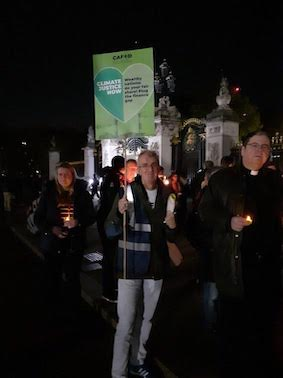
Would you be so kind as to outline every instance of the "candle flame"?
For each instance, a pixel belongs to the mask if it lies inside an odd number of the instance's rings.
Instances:
[[[246,215],[246,220],[251,223],[252,223],[252,219],[250,215],[248,215],[247,217]]]
[[[70,221],[71,217],[70,210],[68,210],[67,214],[64,218],[65,223],[66,222]]]

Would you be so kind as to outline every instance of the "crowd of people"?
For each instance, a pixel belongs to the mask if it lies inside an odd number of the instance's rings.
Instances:
[[[118,321],[113,345],[112,378],[121,378],[130,375],[151,378],[153,374],[148,364],[147,345],[164,280],[169,269],[172,246],[176,247],[180,229],[198,253],[199,259],[198,277],[201,289],[201,315],[204,328],[217,336],[219,377],[277,377],[276,372],[278,368],[274,340],[274,329],[279,311],[281,296],[282,194],[282,176],[270,163],[270,139],[264,131],[256,131],[244,137],[239,162],[229,156],[222,157],[220,166],[216,166],[210,161],[206,161],[203,169],[190,184],[174,171],[166,179],[157,154],[150,150],[143,150],[136,160],[115,156],[110,167],[106,169],[99,192],[99,210],[95,211],[92,197],[83,181],[77,178],[73,167],[67,161],[57,164],[55,179],[47,183],[41,195],[34,217],[34,221],[41,235],[41,248],[45,258],[46,299],[52,309],[66,309],[77,316],[81,296],[80,269],[85,246],[86,228],[96,222],[103,250],[102,273],[102,300],[117,304]],[[0,212],[4,212],[4,196],[1,192]],[[187,205],[188,195],[192,201],[191,209]]]

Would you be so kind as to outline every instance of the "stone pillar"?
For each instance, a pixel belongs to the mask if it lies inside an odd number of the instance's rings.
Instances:
[[[160,165],[164,168],[164,172],[166,176],[170,175],[172,166],[172,152],[171,137],[167,135],[156,135],[158,136],[153,136],[148,138],[149,140],[148,145],[148,149],[153,150],[157,153],[159,157]]]
[[[88,147],[83,148],[84,152],[84,177],[86,180],[91,179],[93,178],[94,174],[94,148]]]
[[[49,157],[49,178],[50,180],[54,178],[55,174],[55,169],[57,164],[60,160],[60,153],[57,149],[56,147],[56,143],[55,136],[53,136],[50,141]]]
[[[172,168],[172,145],[171,141],[173,136],[177,134],[180,128],[181,124],[181,116],[176,106],[170,106],[170,100],[168,96],[163,96],[165,97],[160,98],[158,107],[155,108],[155,119],[156,137],[149,137],[149,149],[158,150],[160,160],[160,164],[164,169],[165,175],[170,175]]]
[[[206,116],[205,125],[206,123],[206,149],[205,160],[212,160],[215,165],[220,165],[221,158],[226,155],[231,155],[231,148],[237,144],[239,140],[239,116],[231,109],[229,105],[231,98],[228,88],[228,83],[226,78],[222,78],[220,86],[219,96],[216,97],[216,101],[219,106]]]
[[[239,139],[239,123],[226,120],[225,121],[219,120],[220,121],[208,122],[206,124],[206,155],[205,160],[212,160],[215,165],[220,165],[221,158],[226,155],[231,155],[231,148],[237,144]]]
[[[60,160],[60,152],[56,150],[50,149],[49,152],[49,178],[50,180],[54,178],[55,174],[55,169],[57,164]]]
[[[94,175],[95,165],[94,158],[95,146],[94,131],[92,125],[90,125],[88,129],[87,140],[87,146],[81,149],[84,151],[84,179],[86,180],[93,179]]]
[[[102,157],[102,168],[106,167],[107,166],[111,166],[111,161],[114,156],[119,155],[123,156],[123,150],[122,145],[120,149],[118,148],[119,144],[119,140],[117,139],[103,139],[102,141],[101,139]],[[127,159],[129,158],[127,155]],[[119,149],[120,151],[117,150]]]

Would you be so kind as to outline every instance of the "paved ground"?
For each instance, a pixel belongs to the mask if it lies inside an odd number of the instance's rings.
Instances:
[[[41,275],[41,262],[38,257],[27,248],[8,230],[1,231],[1,266],[0,270],[1,296],[1,376],[7,378],[29,377],[34,378],[64,378],[93,376],[98,377],[110,377],[110,372],[113,337],[114,333],[113,328],[98,315],[89,305],[82,301],[80,319],[77,321],[55,318],[53,322],[47,321],[46,316],[47,310],[41,300],[42,296]]]

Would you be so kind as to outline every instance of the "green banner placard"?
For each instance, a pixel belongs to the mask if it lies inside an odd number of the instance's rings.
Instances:
[[[154,118],[154,97],[153,48],[147,48],[141,49],[94,55],[93,56],[94,90],[95,125],[96,137],[97,140],[105,139],[120,138],[155,135]]]

